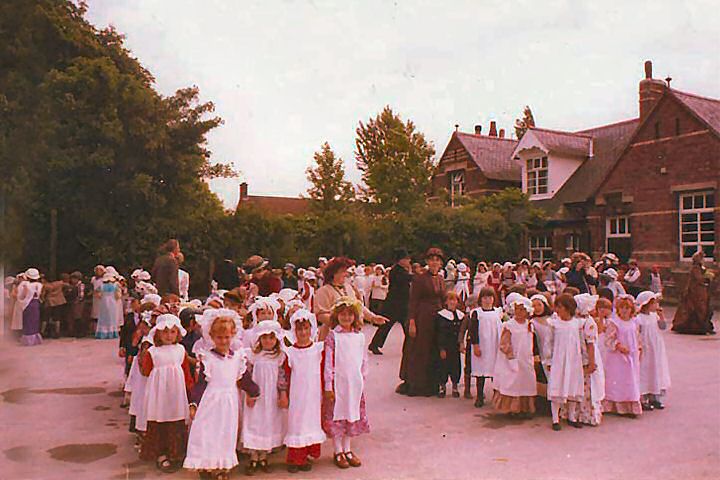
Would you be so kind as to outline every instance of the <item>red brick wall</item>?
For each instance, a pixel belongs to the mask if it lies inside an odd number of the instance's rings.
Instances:
[[[659,263],[666,266],[678,263],[679,258],[678,194],[675,190],[679,186],[720,181],[720,140],[678,102],[673,96],[666,95],[655,108],[598,192],[596,199],[610,198],[614,192],[622,192],[623,202],[591,207],[589,217],[593,251],[604,251],[605,235],[605,217],[615,211],[630,213],[633,254],[642,263]],[[715,259],[719,258],[718,248],[720,219],[716,213],[716,236]],[[680,121],[680,135],[676,135],[676,119]],[[659,123],[660,138],[656,139],[656,123]],[[719,199],[716,189],[716,206]]]

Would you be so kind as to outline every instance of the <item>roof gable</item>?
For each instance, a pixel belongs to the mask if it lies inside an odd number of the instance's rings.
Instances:
[[[670,89],[671,94],[692,112],[697,117],[706,124],[709,128],[713,130],[716,135],[720,135],[720,99],[712,99]]]
[[[530,127],[523,136],[513,154],[514,157],[520,152],[532,146],[538,147],[545,152],[580,157],[587,157],[592,155],[592,137],[581,133],[552,130],[532,127]]]
[[[513,159],[512,154],[518,142],[517,140],[458,132],[454,132],[452,140],[457,139],[487,179],[519,182],[521,178],[521,168]]]

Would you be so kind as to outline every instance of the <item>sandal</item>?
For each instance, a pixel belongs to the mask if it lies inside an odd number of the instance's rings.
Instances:
[[[334,457],[334,464],[341,469],[346,469],[350,467],[350,464],[344,453],[337,453]]]
[[[351,451],[349,451],[344,453],[347,461],[351,467],[360,467],[362,464],[361,460]]]

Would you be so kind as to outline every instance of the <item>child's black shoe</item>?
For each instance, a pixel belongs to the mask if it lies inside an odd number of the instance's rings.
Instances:
[[[453,385],[452,390],[452,397],[455,398],[460,398],[460,394],[457,385]]]
[[[664,407],[664,404],[659,401],[656,400],[652,402],[651,405],[654,409],[662,410],[666,407]]]
[[[245,475],[250,476],[254,476],[258,468],[258,462],[253,460],[251,460],[245,468]]]
[[[287,471],[294,474],[299,472],[299,466],[291,464],[288,464],[287,467]]]
[[[444,398],[446,395],[446,388],[443,384],[443,386],[440,386],[438,391],[437,396],[439,398]]]
[[[560,431],[561,429],[561,425],[558,423],[553,423],[552,426],[552,430],[555,431]]]

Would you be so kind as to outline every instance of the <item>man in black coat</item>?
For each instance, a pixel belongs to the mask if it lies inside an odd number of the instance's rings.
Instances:
[[[398,249],[395,253],[395,258],[396,262],[390,270],[388,292],[384,305],[383,312],[375,312],[383,314],[390,320],[379,327],[369,345],[369,351],[377,355],[383,355],[379,348],[382,348],[392,327],[396,322],[400,323],[404,331],[407,323],[410,286],[412,278],[411,272],[411,259],[408,253],[405,249]]]

